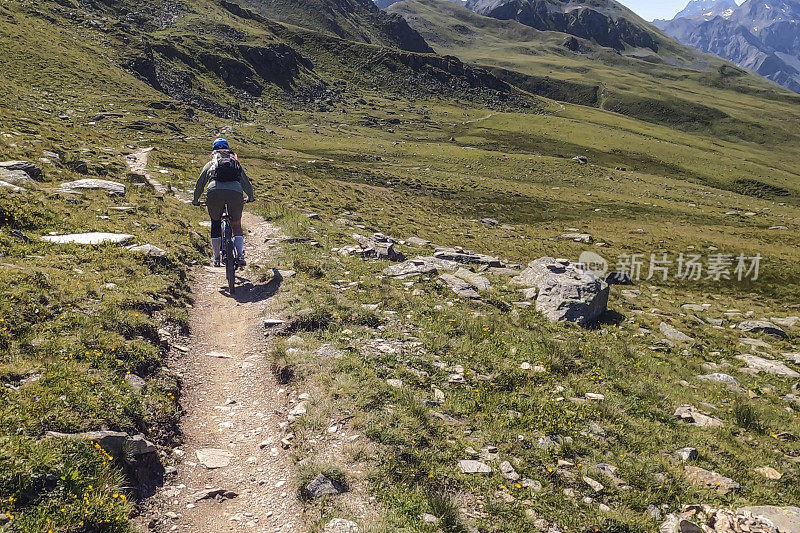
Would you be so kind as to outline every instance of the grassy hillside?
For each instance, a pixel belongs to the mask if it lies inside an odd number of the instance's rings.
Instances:
[[[234,144],[257,187],[256,209],[300,239],[286,245],[284,263],[299,275],[281,296],[300,315],[313,312],[309,328],[264,356],[295,369],[297,389],[313,391],[308,417],[296,423],[298,479],[314,464],[339,470],[356,493],[363,492],[375,518],[366,531],[530,531],[540,519],[567,531],[656,531],[651,505],[663,514],[697,502],[728,506],[798,502],[797,468],[799,427],[795,379],[749,372],[735,356],[757,350],[799,369],[780,354],[797,352],[798,325],[786,327],[790,339],[747,348],[734,328],[743,318],[798,315],[800,280],[796,235],[800,225],[800,182],[794,160],[800,107],[793,96],[725,67],[699,71],[597,53],[560,52],[555,35],[468,19],[452,24],[432,1],[408,3],[436,28],[467,27],[453,46],[445,33],[431,45],[466,62],[588,87],[586,106],[533,96],[459,61],[380,48],[266,20],[199,0],[181,3],[167,16],[148,4],[96,3],[92,9],[67,2],[7,2],[0,7],[0,85],[7,97],[0,111],[1,159],[29,159],[43,167],[43,181],[18,192],[0,192],[0,285],[7,296],[0,305],[0,511],[6,515],[0,526],[13,531],[128,531],[133,505],[123,458],[107,456],[89,442],[45,438],[46,433],[107,429],[143,434],[158,445],[163,464],[172,464],[181,385],[165,364],[170,355],[163,338],[185,332],[189,268],[207,254],[200,212],[156,194],[125,168],[124,154],[153,145],[150,167],[167,186],[190,189],[212,139],[223,132]],[[494,286],[479,303],[457,298],[431,279],[393,280],[380,275],[387,263],[338,254],[354,232],[423,237],[442,245],[459,245],[521,264],[545,255],[572,258],[591,248],[613,262],[620,254],[728,253],[764,256],[757,282],[654,280],[638,282],[636,298],[611,291],[612,320],[590,331],[548,323],[532,309],[514,305],[521,297],[504,273],[490,274]],[[118,246],[84,247],[44,243],[40,236],[71,231],[116,231],[167,250],[165,257],[145,257]],[[737,479],[743,489],[724,496],[688,483],[682,465],[666,455],[688,445],[699,449],[698,465]],[[460,474],[456,461],[478,457],[490,445],[522,475],[519,484],[495,473],[485,477]],[[123,199],[97,191],[78,196],[54,192],[60,183],[84,177],[112,179],[128,186]],[[317,439],[334,416],[364,437],[332,452]],[[692,404],[724,421],[719,429],[689,427],[672,416],[676,406]],[[344,499],[309,504],[308,525],[320,528],[330,517],[356,514]],[[241,47],[267,47],[290,59],[275,77]],[[661,342],[660,322],[670,323],[696,340],[673,348]],[[567,227],[589,232],[602,247],[558,239]],[[715,370],[732,374],[740,389],[697,379]],[[310,354],[326,342],[344,351],[341,359],[321,359]],[[642,97],[688,111],[677,124],[669,108],[643,105]],[[626,489],[594,468],[602,462],[614,465]],[[774,467],[783,477],[771,481],[752,469]],[[606,490],[596,494],[581,478],[601,480]],[[398,244],[408,257],[431,251]],[[604,394],[605,401],[585,401],[586,392]],[[419,519],[424,512],[436,515],[438,526]],[[532,80],[507,78],[527,91]],[[498,227],[478,222],[486,216],[499,220]],[[131,374],[146,380],[138,393]],[[386,379],[402,379],[403,388],[389,386]],[[460,364],[463,380],[449,382]],[[299,214],[319,212],[319,222]]]

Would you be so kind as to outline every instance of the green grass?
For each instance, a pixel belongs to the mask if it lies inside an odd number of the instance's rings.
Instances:
[[[46,431],[78,432],[105,427],[144,434],[166,449],[175,444],[180,386],[166,368],[158,330],[187,331],[188,269],[206,253],[200,213],[137,186],[121,157],[135,146],[153,146],[150,168],[167,186],[190,190],[212,139],[222,133],[233,142],[257,188],[255,210],[303,241],[286,244],[280,266],[297,271],[276,296],[296,313],[301,352],[290,352],[288,338],[271,354],[276,364],[293,368],[294,387],[315,391],[309,415],[296,423],[297,486],[322,469],[343,472],[351,495],[308,505],[315,525],[368,508],[367,531],[529,530],[530,511],[568,531],[654,531],[657,523],[644,512],[651,503],[671,511],[696,501],[721,505],[778,504],[800,500],[795,478],[798,443],[776,438],[783,431],[800,434],[796,413],[787,411],[790,380],[740,371],[738,336],[725,312],[731,308],[767,317],[797,314],[800,271],[796,241],[800,188],[795,161],[797,98],[753,78],[711,63],[703,72],[598,53],[588,57],[559,52],[557,36],[513,28],[472,28],[485,42],[457,42],[460,59],[548,79],[554,95],[597,86],[597,101],[586,107],[523,95],[501,101],[495,94],[452,88],[440,69],[363,43],[348,43],[305,29],[253,23],[198,0],[172,25],[103,32],[88,24],[97,13],[81,9],[74,24],[51,2],[39,8],[52,22],[16,1],[0,6],[2,16],[17,23],[0,27],[5,105],[0,112],[1,158],[38,160],[46,149],[60,154],[62,163],[44,164],[45,181],[29,192],[0,194],[0,350],[0,511],[11,514],[13,531],[127,531],[130,508],[119,465],[86,443],[41,439]],[[351,233],[381,231],[401,239],[416,235],[444,245],[460,245],[522,264],[545,255],[576,259],[587,246],[557,239],[569,227],[580,228],[608,247],[591,247],[612,261],[620,254],[701,251],[764,256],[758,282],[641,282],[641,297],[630,301],[613,288],[609,307],[626,318],[617,325],[585,330],[547,323],[533,311],[516,308],[517,289],[497,275],[483,305],[461,301],[430,279],[412,279],[412,287],[378,276],[385,264],[340,256],[331,250],[352,242]],[[241,119],[220,119],[179,102],[164,108],[165,96],[116,66],[139,54],[141,33],[191,55],[221,38],[197,32],[204,10],[220,15],[219,34],[242,33],[245,43],[289,42],[314,64],[298,78],[295,96],[269,85],[261,98],[246,97],[208,70],[175,60],[171,67],[190,71],[192,92],[237,109]],[[45,244],[39,236],[76,230],[121,231],[168,250],[165,258],[147,258],[113,246],[90,248]],[[745,490],[725,497],[692,488],[667,454],[690,444],[700,449],[699,465],[733,477]],[[124,200],[90,192],[76,204],[48,190],[80,176],[67,162],[88,159],[91,177],[108,177],[129,186]],[[493,476],[462,476],[456,462],[491,444],[540,490]],[[339,453],[306,456],[305,445],[347,414],[346,427],[361,436]],[[671,413],[684,402],[699,406],[725,421],[723,429],[705,430],[680,424]],[[696,379],[703,363],[724,361],[750,395]],[[662,319],[697,338],[692,345],[658,352],[652,348]],[[320,79],[341,89],[325,112],[303,100],[303,91]],[[688,302],[711,304],[699,318],[723,318],[722,330],[702,325],[680,306]],[[601,462],[614,464],[631,489],[621,489],[592,469]],[[339,361],[312,357],[307,352],[331,342],[346,354]],[[370,348],[380,337],[406,346],[400,355]],[[767,481],[751,469],[765,464],[786,474],[780,481]],[[129,371],[148,380],[139,395],[123,381]],[[596,497],[580,479],[584,474],[601,481],[607,490]],[[448,384],[449,367],[464,366],[466,384]],[[772,355],[795,350],[796,327],[789,341],[773,343]],[[572,402],[589,391],[603,393],[604,402]],[[541,435],[562,436],[557,446],[539,448]],[[111,25],[130,4],[105,9]],[[559,473],[557,459],[572,461],[572,476]],[[122,112],[122,119],[92,120],[103,111]],[[438,527],[421,522],[423,512],[441,518]],[[440,406],[422,402],[434,399],[434,386],[445,394]],[[523,371],[522,362],[544,366],[546,372]],[[493,217],[506,226],[487,227],[478,220]],[[579,154],[590,158],[585,167],[570,160]],[[442,42],[431,41],[438,50],[455,53]],[[425,11],[435,28],[443,18]],[[408,257],[427,251],[401,247]],[[400,391],[385,379],[403,379]],[[129,203],[136,211],[109,210]],[[602,426],[604,438],[586,430]],[[319,212],[321,222],[301,216]]]

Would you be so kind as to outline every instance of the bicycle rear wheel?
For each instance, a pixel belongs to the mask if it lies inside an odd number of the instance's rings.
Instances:
[[[226,275],[229,291],[231,295],[235,294],[235,273],[237,260],[235,256],[234,246],[231,226],[227,221],[223,221],[223,244],[225,255]]]

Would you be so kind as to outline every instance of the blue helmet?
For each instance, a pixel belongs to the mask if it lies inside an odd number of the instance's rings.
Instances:
[[[212,151],[221,150],[230,150],[229,144],[227,140],[223,138],[218,138],[213,141],[212,147]]]

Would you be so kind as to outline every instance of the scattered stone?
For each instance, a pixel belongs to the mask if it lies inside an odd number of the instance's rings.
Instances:
[[[686,423],[700,427],[723,427],[723,421],[701,412],[694,407],[688,405],[684,405],[677,408],[674,415]]]
[[[788,338],[788,335],[779,327],[771,322],[764,320],[749,320],[741,322],[738,326],[738,330],[748,333],[761,333],[766,334],[781,340]]]
[[[233,454],[227,450],[218,448],[201,448],[196,451],[196,456],[200,463],[204,466],[209,469],[223,468],[228,466],[233,458]]]
[[[322,529],[322,533],[359,533],[359,529],[356,523],[340,518],[334,518],[325,525]]]
[[[697,379],[708,381],[713,381],[725,384],[734,387],[739,388],[739,382],[733,377],[727,374],[723,373],[712,373],[710,374],[697,376]]]
[[[631,299],[633,299],[637,298],[641,295],[641,291],[637,290],[622,290],[621,293],[624,297]]]
[[[232,356],[228,354],[223,353],[214,351],[204,354],[208,357],[224,359],[228,359],[232,358]]]
[[[591,400],[597,401],[601,401],[605,400],[605,396],[603,394],[595,393],[585,393],[585,398]]]
[[[70,182],[62,183],[58,192],[65,192],[69,193],[87,190],[101,190],[106,192],[113,196],[125,196],[126,192],[126,188],[124,184],[112,181],[99,179],[83,179]]]
[[[419,247],[426,247],[431,245],[431,241],[426,240],[415,236],[412,236],[406,240],[406,244],[410,246]]]
[[[659,533],[737,533],[741,532],[764,533],[787,533],[800,531],[800,508],[794,507],[778,507],[768,506],[740,508],[734,511],[726,509],[714,509],[709,506],[687,505],[680,514],[669,514],[659,528]]]
[[[376,233],[369,237],[358,234],[353,234],[353,239],[358,243],[358,247],[344,247],[339,250],[344,255],[348,255],[352,253],[366,257],[371,257],[393,261],[405,261],[405,256],[400,252],[394,249],[394,240],[380,233]]]
[[[424,514],[420,515],[420,519],[425,523],[430,524],[438,524],[440,520],[438,517],[429,513],[422,513]]]
[[[190,498],[194,503],[207,499],[215,499],[220,500],[236,498],[239,494],[230,490],[219,488],[209,488],[197,492],[191,495]]]
[[[577,243],[582,243],[589,244],[593,242],[593,238],[590,234],[578,233],[566,233],[557,237],[561,240],[568,240],[573,241]]]
[[[462,473],[469,474],[492,474],[493,470],[490,466],[482,462],[475,460],[459,460],[459,467]]]
[[[687,479],[694,485],[716,490],[719,494],[724,495],[730,492],[739,490],[741,486],[737,482],[720,474],[695,466],[685,466],[684,468]]]
[[[387,379],[386,382],[389,386],[393,387],[398,389],[403,388],[404,384],[402,380],[398,379]]]
[[[754,469],[755,472],[760,474],[767,479],[772,480],[779,480],[784,476],[780,472],[773,468],[767,466],[763,466]]]
[[[500,224],[497,220],[490,218],[482,218],[480,222],[488,226],[497,226]]]
[[[307,414],[307,405],[306,401],[300,401],[294,408],[289,411],[288,416],[290,421],[292,421],[297,418],[298,418]]]
[[[108,243],[117,244],[124,244],[133,239],[135,236],[128,234],[120,234],[100,232],[85,233],[61,235],[47,235],[40,238],[44,241],[61,244],[70,244],[95,245]]]
[[[139,376],[135,374],[126,374],[125,381],[135,392],[139,393],[146,384],[145,380]]]
[[[318,499],[327,496],[335,496],[346,492],[346,487],[338,481],[330,479],[322,473],[320,473],[310,482],[305,486],[305,494],[310,499]]]
[[[596,493],[600,493],[604,490],[604,486],[599,482],[587,476],[583,476],[583,481]]]
[[[520,477],[513,467],[509,461],[503,461],[499,467],[501,474],[504,478],[513,481],[517,481]]]
[[[764,372],[770,374],[791,378],[796,378],[800,377],[800,373],[793,370],[780,361],[765,359],[764,358],[749,354],[736,355],[736,358],[746,363],[747,367],[757,372]]]
[[[325,344],[320,347],[314,352],[316,356],[335,359],[341,359],[344,355],[343,351],[330,344]]]
[[[557,259],[546,257],[532,262],[521,274],[513,279],[515,283],[528,287],[537,287],[536,309],[553,322],[562,321],[571,321],[583,326],[595,323],[606,310],[609,293],[609,286],[590,272],[582,270],[577,263],[573,263],[566,259]]]
[[[264,328],[268,329],[280,326],[284,324],[284,320],[280,319],[271,318],[267,318],[262,321]]]
[[[132,252],[141,253],[148,256],[155,257],[162,257],[166,255],[166,251],[156,246],[149,244],[145,244],[141,245],[129,246],[126,248]]]
[[[661,322],[659,328],[662,333],[668,340],[676,342],[692,342],[693,338],[683,333],[678,330],[673,326],[665,322]]]
[[[581,156],[576,156],[572,158],[572,161],[576,162],[582,165],[588,164],[588,158],[585,156],[579,155]]]
[[[686,447],[675,451],[672,455],[681,461],[686,462],[694,461],[698,459],[699,454],[697,449],[692,447]]]

